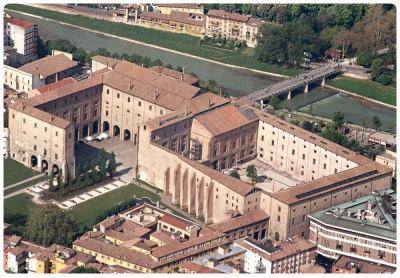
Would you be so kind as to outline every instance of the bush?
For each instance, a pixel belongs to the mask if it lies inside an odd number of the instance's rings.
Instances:
[[[377,81],[382,84],[386,86],[391,84],[393,80],[392,81],[392,76],[388,74],[382,74],[378,77]]]

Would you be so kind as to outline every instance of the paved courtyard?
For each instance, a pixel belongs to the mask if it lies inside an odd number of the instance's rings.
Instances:
[[[75,151],[76,157],[76,161],[77,165],[84,165],[89,162],[93,159],[98,159],[99,152],[103,147],[109,156],[113,152],[115,153],[118,166],[116,176],[123,181],[127,182],[131,182],[133,180],[134,168],[136,164],[137,158],[137,147],[130,141],[122,141],[117,137],[113,137],[99,142],[98,141],[94,141],[86,143],[81,143],[76,147]]]

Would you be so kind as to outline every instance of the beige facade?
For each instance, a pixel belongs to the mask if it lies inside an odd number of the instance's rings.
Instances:
[[[31,110],[35,108],[16,106],[10,106],[9,111],[10,118],[9,125],[9,141],[10,147],[9,152],[11,158],[21,163],[38,171],[51,171],[58,172],[61,168],[64,174],[68,171],[72,172],[75,170],[74,151],[73,126],[66,123],[65,125],[61,120],[61,125],[58,124],[59,120],[52,115],[48,113],[43,112],[44,116],[49,118],[45,120],[41,117],[33,117]]]
[[[4,65],[4,85],[5,85],[19,92],[26,92],[28,91],[39,87],[45,85],[43,80],[41,80],[38,74],[33,74],[19,70],[19,69],[11,67],[11,66]]]
[[[375,161],[392,169],[393,171],[393,177],[396,177],[396,163],[397,165],[396,158],[396,152],[386,149],[383,154],[379,155],[376,157]]]
[[[38,57],[37,48],[38,50],[38,25],[6,16],[4,19],[4,45],[12,45],[17,51],[17,60],[18,64],[22,64],[30,62],[36,60]]]
[[[153,5],[154,10],[158,11],[163,14],[170,14],[174,11],[179,12],[191,13],[204,14],[204,5],[202,4],[159,4],[157,3]]]
[[[317,243],[318,253],[330,258],[337,259],[342,255],[357,259],[361,259],[368,262],[391,267],[396,267],[397,244],[396,235],[396,197],[393,191],[389,190],[381,192],[375,192],[371,194],[340,205],[340,211],[335,207],[315,213],[310,215],[310,241]]]
[[[261,20],[247,16],[234,13],[227,12],[222,10],[209,10],[206,16],[205,35],[209,37],[222,37],[227,39],[231,39],[241,41],[245,41],[248,47],[255,47],[257,42],[257,37],[258,29],[262,22]]]

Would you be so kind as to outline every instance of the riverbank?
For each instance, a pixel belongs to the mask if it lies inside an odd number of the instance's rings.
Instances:
[[[392,109],[396,109],[396,87],[386,86],[370,80],[363,80],[345,76],[341,75],[333,79],[327,80],[326,84],[325,86],[331,89],[345,93],[369,101],[392,108]]]
[[[53,21],[88,31],[104,35],[163,50],[217,64],[233,68],[248,70],[256,73],[269,75],[284,78],[289,76],[293,76],[301,72],[301,70],[295,69],[287,69],[277,65],[267,64],[260,61],[255,58],[251,51],[244,51],[237,53],[233,53],[220,49],[207,48],[199,45],[199,38],[183,34],[180,34],[157,30],[134,25],[129,25],[122,23],[118,23],[96,19],[78,15],[67,14],[59,12],[25,5],[9,4],[5,9],[23,14]]]

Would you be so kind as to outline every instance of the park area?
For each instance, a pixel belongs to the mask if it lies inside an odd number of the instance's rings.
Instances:
[[[130,185],[120,188],[77,205],[71,210],[79,224],[79,226],[82,230],[88,228],[90,229],[95,223],[98,217],[102,215],[103,212],[112,208],[122,202],[130,200],[134,198],[134,195],[137,198],[148,197],[154,202],[160,201],[160,197],[156,194],[131,183]],[[13,197],[9,198],[4,201],[4,207],[5,215],[12,215],[19,214],[25,216],[29,215],[29,210],[39,206],[32,201],[32,196],[26,193],[22,193]]]
[[[369,80],[363,80],[345,76],[339,76],[335,78],[327,81],[327,84],[335,87],[339,89],[345,90],[356,94],[362,96],[369,98],[388,104],[395,106],[396,104],[396,87],[389,85],[385,86],[377,82]]]
[[[39,174],[39,173],[33,170],[14,160],[7,158],[9,159],[4,159],[4,187],[8,186]]]

